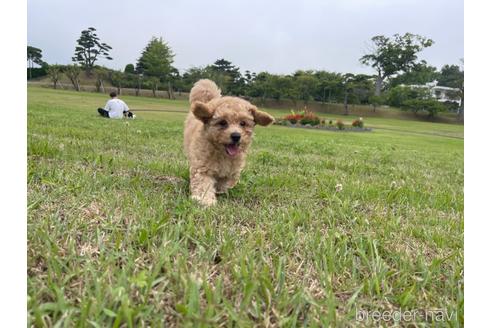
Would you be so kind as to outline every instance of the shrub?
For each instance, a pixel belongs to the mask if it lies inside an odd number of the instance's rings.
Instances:
[[[43,65],[43,66],[38,68],[36,67],[29,69],[31,68],[27,68],[27,77],[29,80],[30,76],[32,78],[36,78],[45,76],[48,74],[47,71],[48,66],[47,65]]]
[[[441,103],[434,99],[411,99],[413,100],[408,100],[403,103],[403,110],[410,110],[416,113],[420,111],[427,112],[429,117],[433,117],[439,112],[445,111],[446,107]]]
[[[320,124],[320,120],[319,119],[315,119],[307,118],[306,117],[302,119],[301,118],[300,123],[303,125],[309,124],[315,126],[315,125],[319,125]]]
[[[345,129],[345,125],[342,120],[338,119],[337,119],[335,123],[335,124],[339,130],[341,130]]]
[[[429,89],[423,88],[414,88],[407,86],[398,86],[389,90],[386,96],[387,102],[388,105],[396,107],[403,107],[405,102],[409,100],[416,99],[427,99],[431,97]]]
[[[312,112],[307,111],[304,115],[304,116],[305,117],[301,118],[300,123],[303,125],[310,124],[314,126],[320,124],[320,118]]]
[[[329,125],[332,125],[333,123],[333,121],[331,120],[329,120]]]
[[[373,111],[376,111],[376,108],[382,105],[385,101],[384,97],[383,96],[379,96],[373,95],[369,97],[369,102],[373,107]]]
[[[70,80],[76,91],[80,91],[80,81],[81,67],[76,64],[72,65],[67,65],[65,69],[65,74]]]
[[[53,83],[54,90],[55,89],[57,89],[58,83],[61,77],[62,71],[62,69],[60,65],[49,65],[51,66],[47,67],[47,73]]]
[[[454,102],[450,101],[447,101],[442,103],[446,108],[447,111],[456,111],[458,110],[460,106],[459,103]]]
[[[363,128],[364,126],[363,118],[361,116],[360,118],[353,121],[352,124],[353,127]]]

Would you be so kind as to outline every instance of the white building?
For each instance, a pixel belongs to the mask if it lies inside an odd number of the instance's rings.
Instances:
[[[433,81],[425,84],[426,85],[409,85],[409,87],[414,88],[425,88],[429,89],[433,97],[440,102],[454,102],[461,105],[461,97],[455,96],[460,93],[460,89],[456,88],[452,88],[443,86],[438,86],[437,81]]]

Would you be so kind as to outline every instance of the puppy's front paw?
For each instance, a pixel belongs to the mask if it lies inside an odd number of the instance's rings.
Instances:
[[[237,184],[239,177],[240,176],[235,176],[231,178],[222,179],[218,180],[216,184],[216,193],[218,194],[222,194],[227,192],[227,190],[232,188]]]
[[[209,197],[211,196],[205,197],[201,197],[196,195],[192,195],[192,199],[196,201],[201,205],[207,207],[215,205],[216,203],[217,202],[215,197]]]
[[[216,194],[222,194],[226,193],[229,188],[226,184],[219,184],[221,185],[217,185],[216,190]]]

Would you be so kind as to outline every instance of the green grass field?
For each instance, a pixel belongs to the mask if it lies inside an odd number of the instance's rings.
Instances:
[[[464,155],[463,126],[373,118],[365,122],[374,132],[354,133],[293,129],[280,126],[258,127],[246,168],[238,185],[227,194],[220,197],[216,207],[203,209],[189,199],[188,166],[182,150],[182,127],[188,103],[140,97],[123,97],[132,108],[183,110],[183,113],[137,112],[137,120],[109,120],[98,117],[95,109],[105,104],[107,95],[28,87],[28,326],[129,327],[188,326],[265,327],[403,325],[399,322],[356,321],[356,311],[444,310],[452,319],[446,322],[415,316],[414,324],[458,327],[463,325],[464,291],[463,280],[463,166]],[[284,112],[265,109],[278,117]]]

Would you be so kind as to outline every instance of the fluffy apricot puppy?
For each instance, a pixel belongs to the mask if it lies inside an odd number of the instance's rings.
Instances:
[[[275,120],[272,116],[259,110],[253,105],[247,101],[237,97],[221,96],[221,91],[213,81],[205,79],[196,82],[190,93],[190,99],[191,107],[185,122],[184,131],[184,149],[190,165],[190,183],[191,197],[206,207],[216,203],[216,193],[223,193],[234,186],[238,181],[241,171],[245,165],[246,155],[252,140],[254,126],[258,124],[264,126],[271,124]]]

